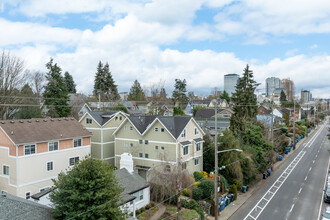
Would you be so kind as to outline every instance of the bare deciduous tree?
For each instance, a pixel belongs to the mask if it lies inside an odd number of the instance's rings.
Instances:
[[[24,71],[24,64],[22,60],[14,55],[10,54],[10,52],[2,51],[0,57],[0,105],[1,103],[0,110],[0,115],[1,119],[7,119],[11,117],[13,113],[17,110],[17,106],[14,104],[19,104],[21,99],[17,97],[20,89],[26,81],[26,76],[28,75]]]
[[[45,74],[39,71],[35,71],[31,73],[30,72],[29,77],[32,83],[32,85],[31,85],[34,90],[35,93],[39,96],[41,96],[41,92],[44,86],[45,82]]]

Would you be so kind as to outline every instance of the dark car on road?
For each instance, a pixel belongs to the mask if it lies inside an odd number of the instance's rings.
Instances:
[[[326,202],[330,203],[330,187],[327,187],[324,191],[324,202]]]

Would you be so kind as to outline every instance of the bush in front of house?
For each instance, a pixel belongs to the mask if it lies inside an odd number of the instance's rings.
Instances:
[[[204,212],[202,208],[196,201],[192,199],[192,200],[189,201],[189,202],[185,200],[182,200],[181,203],[182,207],[189,209],[192,209],[196,211],[200,216],[202,220],[204,219]]]
[[[197,201],[202,199],[203,195],[203,191],[200,187],[196,187],[194,188],[193,188],[192,192],[192,196],[194,200],[198,200]]]
[[[195,181],[196,182],[198,182],[202,180],[203,178],[204,180],[204,176],[199,172],[195,171],[193,174]]]
[[[214,187],[215,189],[214,182],[215,181],[209,180],[205,180],[201,182],[198,187],[199,188],[202,190],[202,199],[203,199],[207,198],[211,196],[211,193],[214,193]]]

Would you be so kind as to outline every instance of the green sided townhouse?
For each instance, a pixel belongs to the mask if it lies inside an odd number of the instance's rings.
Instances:
[[[91,144],[91,157],[98,158],[107,161],[111,165],[115,166],[115,142],[113,134],[116,129],[124,122],[127,116],[126,114],[120,111],[88,111],[83,115],[79,121],[85,127],[92,133]]]
[[[115,166],[120,167],[121,154],[132,154],[134,170],[137,170],[141,176],[147,178],[148,171],[153,168],[164,166],[167,171],[171,171],[171,166],[176,165],[181,161],[183,169],[187,169],[191,174],[195,171],[203,170],[203,138],[204,132],[192,117],[180,116],[126,116],[124,120],[114,132],[115,142]]]

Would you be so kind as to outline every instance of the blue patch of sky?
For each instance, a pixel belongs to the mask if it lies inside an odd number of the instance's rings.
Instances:
[[[213,20],[214,16],[218,13],[218,10],[216,9],[211,9],[203,7],[201,9],[196,11],[195,13],[195,17],[192,24],[195,25],[206,23],[209,24],[215,24],[214,19]]]

